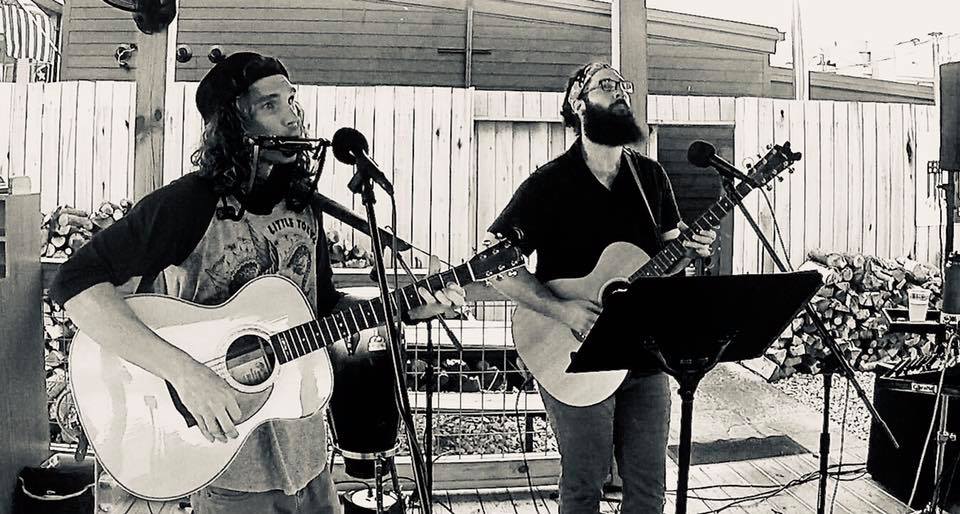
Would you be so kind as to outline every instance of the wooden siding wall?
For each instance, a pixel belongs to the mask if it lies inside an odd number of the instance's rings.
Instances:
[[[931,107],[900,104],[857,103],[660,96],[648,97],[649,123],[665,125],[732,126],[735,122],[733,161],[739,164],[771,142],[789,140],[805,155],[796,172],[770,194],[791,263],[798,265],[809,249],[848,250],[893,257],[912,254],[924,260],[936,259],[939,235],[935,191],[925,176],[926,160],[934,160],[938,150],[937,119]],[[570,145],[572,134],[560,125],[558,93],[476,91],[450,88],[302,86],[299,93],[311,132],[328,137],[339,126],[355,126],[369,137],[374,157],[392,173],[398,193],[398,232],[424,250],[456,263],[472,253],[485,229],[526,175]],[[85,208],[130,196],[133,84],[124,82],[69,82],[48,84],[0,84],[0,111],[13,113],[0,128],[0,176],[30,175],[45,212],[62,203]],[[169,91],[164,183],[190,170],[189,158],[200,136],[200,120],[192,103],[196,83],[179,83]],[[735,218],[733,271],[752,272],[773,269],[742,221]],[[361,212],[346,188],[351,172],[329,155],[320,190]],[[773,233],[770,213],[755,192],[746,201],[768,233]],[[378,202],[380,220],[389,220],[388,202]],[[679,202],[687,202],[686,191],[678,189]],[[336,222],[327,227],[343,230]]]
[[[218,45],[227,53],[250,49],[280,57],[297,83],[324,85],[395,85],[464,87],[464,54],[441,53],[437,50],[465,48],[466,14],[461,10],[425,6],[397,5],[359,0],[330,0],[321,7],[298,0],[244,2],[243,8],[228,0],[182,0],[178,25],[178,44],[188,44],[194,55],[192,61],[176,64],[176,81],[198,81],[211,65],[206,56],[212,46]],[[561,91],[571,73],[585,62],[610,59],[609,25],[565,24],[478,13],[474,18],[474,49],[491,51],[473,57],[473,86],[481,90]],[[675,30],[652,21],[649,45],[649,82],[651,94],[723,96],[762,95],[767,53],[664,39],[656,34]],[[70,0],[65,15],[63,80],[133,80],[133,71],[119,68],[113,56],[118,45],[135,41],[135,28],[130,16],[97,0]]]

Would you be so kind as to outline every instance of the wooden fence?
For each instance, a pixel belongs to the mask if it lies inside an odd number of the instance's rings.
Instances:
[[[926,160],[936,160],[937,117],[932,107],[914,105],[733,98],[649,96],[647,121],[656,125],[735,125],[735,162],[739,165],[769,142],[788,140],[805,155],[796,171],[770,193],[772,212],[755,192],[746,202],[768,234],[773,234],[773,211],[791,262],[798,266],[808,249],[850,250],[892,257],[911,254],[922,260],[935,260],[939,222],[926,174]],[[468,89],[382,86],[367,87],[300,86],[298,94],[310,133],[329,138],[338,126],[354,126],[371,140],[372,155],[392,176],[396,191],[398,233],[425,251],[457,264],[473,252],[480,237],[520,182],[539,165],[562,152],[571,142],[574,134],[560,125],[559,93],[476,91]],[[40,192],[44,211],[64,203],[88,209],[104,201],[132,196],[132,169],[134,84],[127,82],[63,82],[44,84],[0,84],[0,125],[0,176],[29,175]],[[176,83],[167,93],[164,183],[191,170],[190,157],[200,138],[201,120],[194,106],[195,83]],[[772,265],[738,213],[734,232],[734,272],[770,271]],[[361,207],[345,187],[352,171],[328,155],[320,190],[361,213]],[[376,208],[382,224],[389,224],[389,203],[382,197]],[[339,224],[330,221],[328,228],[343,230]]]

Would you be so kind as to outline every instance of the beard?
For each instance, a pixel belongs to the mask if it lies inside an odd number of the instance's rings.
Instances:
[[[619,146],[641,142],[644,134],[637,123],[631,110],[624,100],[618,100],[607,108],[602,108],[586,100],[583,120],[583,132],[586,137],[595,143],[606,146]]]

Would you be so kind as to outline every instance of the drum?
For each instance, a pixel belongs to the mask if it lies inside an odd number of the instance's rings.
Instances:
[[[380,458],[385,462],[380,471],[383,476],[392,466],[392,459],[396,452],[399,422],[400,417],[394,399],[395,386],[390,355],[385,336],[374,328],[361,333],[354,353],[350,353],[342,340],[328,349],[334,370],[334,388],[330,403],[330,411],[335,445],[344,457],[346,474],[361,479],[374,478],[375,471],[374,460]]]

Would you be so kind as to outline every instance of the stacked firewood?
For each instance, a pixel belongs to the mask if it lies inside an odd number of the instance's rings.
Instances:
[[[51,435],[52,442],[72,443],[76,441],[79,429],[68,382],[67,367],[67,345],[78,330],[59,305],[55,303],[48,297],[44,297],[42,302],[44,333],[44,361],[49,417],[52,426]]]
[[[91,213],[67,206],[61,206],[45,218],[41,228],[45,233],[45,238],[41,250],[41,256],[51,258],[66,258],[70,256],[90,239],[95,232],[108,227],[123,217],[132,206],[132,202],[128,200],[121,200],[119,204],[111,202],[103,202],[97,210]]]
[[[801,269],[816,269],[823,277],[824,285],[812,299],[811,304],[837,342],[846,360],[859,370],[873,370],[879,362],[895,362],[928,354],[932,351],[932,342],[925,336],[888,332],[884,308],[907,308],[907,289],[921,287],[931,290],[931,309],[940,303],[942,279],[937,269],[907,258],[885,259],[859,254],[811,252]],[[829,352],[809,315],[802,310],[767,352],[764,375],[771,381],[797,372],[815,374],[821,372]]]

